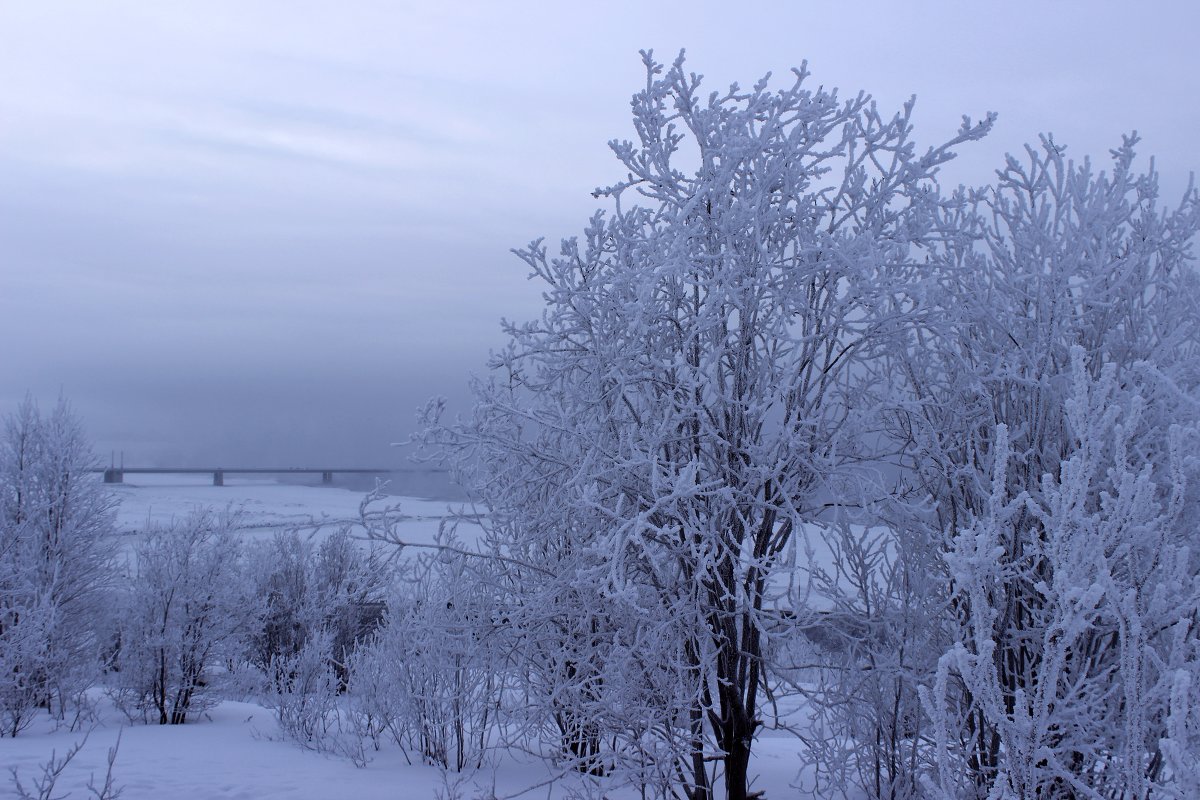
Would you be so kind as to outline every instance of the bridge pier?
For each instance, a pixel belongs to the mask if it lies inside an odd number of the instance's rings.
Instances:
[[[108,468],[103,471],[103,482],[109,484],[123,483],[123,473],[120,469],[114,468]]]
[[[224,486],[224,470],[216,470],[213,474],[213,486]]]

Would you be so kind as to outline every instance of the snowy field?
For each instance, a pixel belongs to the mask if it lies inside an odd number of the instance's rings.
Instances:
[[[588,796],[634,799],[640,795],[631,789],[612,791],[574,776],[559,777],[545,761],[511,753],[497,754],[484,769],[455,773],[417,763],[409,764],[395,747],[379,752],[368,765],[359,769],[348,760],[303,749],[279,738],[271,711],[255,704],[225,701],[198,721],[181,726],[129,725],[122,714],[106,706],[79,753],[68,764],[56,784],[54,798],[89,798],[88,781],[102,786],[106,772],[108,750],[120,741],[113,772],[115,786],[122,787],[121,800],[294,798],[308,800],[453,800],[490,800],[510,797],[562,798]],[[0,739],[0,762],[7,772],[14,768],[28,790],[53,754],[60,758],[84,737],[79,733],[30,730],[13,739]],[[768,798],[803,797],[792,785],[798,763],[793,738],[768,736],[756,742],[757,788],[765,789]],[[0,787],[0,797],[18,797],[8,773]]]
[[[121,736],[113,773],[115,786],[123,787],[122,800],[162,800],[166,798],[300,798],[307,800],[435,798],[440,800],[507,797],[560,798],[587,796],[633,799],[638,792],[595,785],[573,775],[549,783],[556,775],[548,761],[510,752],[494,753],[485,769],[459,774],[408,761],[394,746],[377,753],[363,769],[346,759],[313,752],[281,739],[272,710],[250,703],[226,701],[186,726],[133,725],[97,691],[96,720],[79,731],[56,730],[43,719],[15,738],[0,738],[0,797],[20,797],[10,776],[14,769],[28,791],[37,796],[33,784],[52,755],[60,759],[91,730],[84,745],[63,770],[52,797],[88,799],[88,782],[103,785],[108,751]],[[254,479],[227,479],[225,487],[214,487],[207,476],[127,476],[127,483],[107,487],[119,497],[118,528],[133,538],[150,523],[166,523],[202,508],[240,510],[246,537],[262,537],[293,527],[320,532],[357,521],[363,494],[336,487],[292,485]],[[766,731],[755,745],[755,787],[775,798],[808,796],[793,786],[799,765],[797,742],[787,734]],[[446,502],[393,496],[385,503],[399,508],[402,537],[413,543],[431,543],[447,510]]]

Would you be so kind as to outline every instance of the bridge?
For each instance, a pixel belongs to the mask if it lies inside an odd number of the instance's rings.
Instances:
[[[103,482],[112,484],[123,483],[125,474],[211,474],[213,477],[212,486],[223,486],[225,475],[245,474],[297,475],[302,474],[321,474],[322,484],[331,485],[334,474],[354,474],[383,475],[408,472],[445,472],[441,469],[421,470],[386,468],[301,468],[289,467],[275,468],[245,467],[241,468],[205,467],[166,468],[162,467],[120,467],[99,468],[92,471],[103,474]]]

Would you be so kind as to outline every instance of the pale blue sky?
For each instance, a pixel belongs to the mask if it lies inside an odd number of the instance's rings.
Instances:
[[[553,240],[577,231],[595,206],[589,191],[619,175],[605,141],[630,135],[628,99],[644,80],[637,50],[650,47],[667,60],[686,46],[691,67],[719,87],[808,61],[816,82],[874,94],[886,110],[917,93],[917,131],[925,141],[952,134],[962,114],[1000,113],[994,136],[966,151],[946,176],[953,181],[985,182],[1004,154],[1050,130],[1077,155],[1104,156],[1123,133],[1137,127],[1173,198],[1200,164],[1200,66],[1196,55],[1200,13],[1192,2],[1131,4],[1026,2],[890,3],[564,3],[44,2],[0,0],[0,388],[0,408],[8,409],[28,390],[49,403],[61,388],[85,418],[100,450],[125,449],[127,461],[380,462],[399,458],[386,444],[408,435],[416,406],[433,393],[462,399],[466,379],[501,342],[497,320],[537,314],[538,294],[509,249],[542,234]]]

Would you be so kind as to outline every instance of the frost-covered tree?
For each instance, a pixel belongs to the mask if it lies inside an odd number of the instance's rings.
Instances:
[[[241,548],[234,533],[232,517],[201,510],[180,521],[151,529],[136,547],[134,567],[118,627],[119,640],[110,681],[115,699],[128,713],[162,724],[184,724],[189,716],[209,707],[217,701],[215,668],[242,655],[262,613],[244,571]]]
[[[967,122],[948,143],[919,152],[910,137],[911,104],[887,117],[863,94],[845,100],[824,88],[811,89],[803,67],[786,89],[770,90],[767,80],[706,95],[680,59],[667,67],[646,56],[647,86],[632,99],[636,141],[611,144],[626,177],[596,194],[613,200],[613,212],[594,216],[581,239],[566,240],[556,257],[539,241],[518,253],[545,287],[546,309],[540,322],[508,326],[509,346],[492,360],[492,379],[478,384],[476,413],[461,425],[433,429],[427,441],[448,446],[460,463],[477,464],[470,481],[522,561],[531,549],[552,552],[563,587],[585,585],[640,611],[647,627],[668,624],[681,644],[666,668],[684,692],[683,708],[667,723],[689,743],[678,777],[691,798],[708,798],[722,782],[729,799],[749,797],[751,747],[758,729],[770,634],[793,609],[779,606],[778,573],[798,526],[817,515],[848,468],[872,455],[858,423],[860,366],[902,323],[907,312],[888,303],[911,261],[913,246],[941,236],[931,212],[938,202],[930,180],[959,144],[982,136],[990,125]],[[616,645],[577,629],[569,639],[586,656]],[[530,481],[547,488],[534,505]]]
[[[113,518],[115,502],[91,473],[95,461],[80,422],[64,399],[48,414],[42,414],[32,400],[26,399],[15,413],[5,418],[0,441],[0,722],[3,734],[16,735],[35,708],[47,708],[61,719],[67,706],[98,674],[99,653],[97,635],[111,582],[114,551]]]
[[[1109,173],[1067,160],[1063,148],[1047,138],[1022,161],[1010,157],[995,184],[941,215],[940,228],[957,232],[932,251],[908,301],[920,310],[900,358],[885,363],[907,388],[896,407],[896,436],[905,444],[915,510],[905,525],[908,537],[938,554],[927,562],[930,590],[946,592],[946,659],[926,697],[940,734],[938,790],[952,796],[1144,796],[1152,787],[1168,791],[1184,770],[1166,765],[1168,719],[1191,719],[1185,705],[1165,701],[1167,673],[1194,662],[1197,636],[1192,602],[1196,569],[1196,496],[1184,488],[1197,472],[1187,446],[1200,412],[1200,299],[1189,247],[1200,220],[1200,198],[1190,189],[1176,209],[1159,209],[1156,175],[1134,170],[1134,138],[1115,150]],[[1154,597],[1162,591],[1174,595],[1165,607]]]

